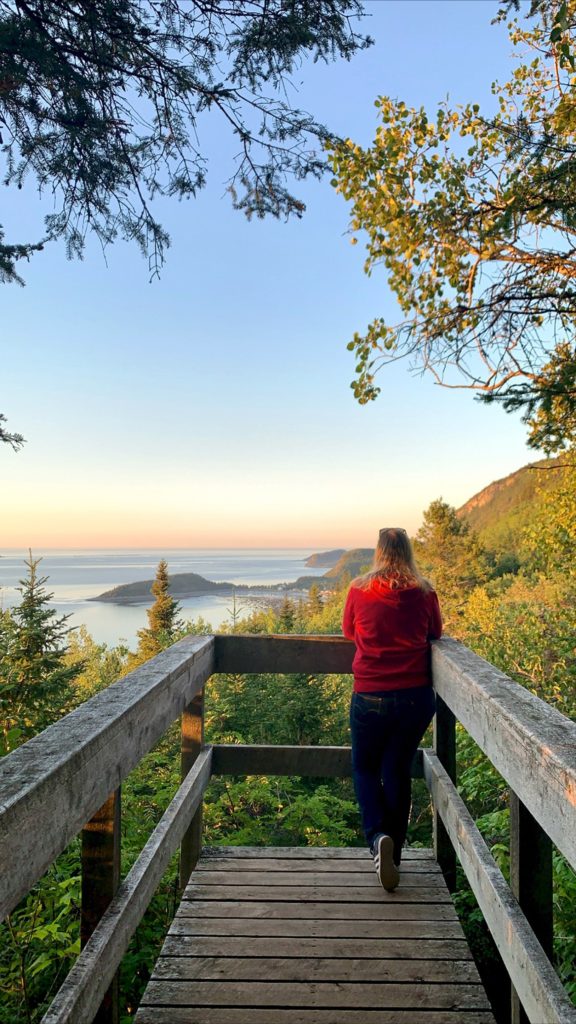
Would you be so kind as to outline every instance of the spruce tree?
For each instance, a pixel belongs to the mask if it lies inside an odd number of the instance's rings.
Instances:
[[[294,630],[296,608],[293,601],[286,596],[281,603],[278,616],[278,628],[280,633],[292,633]]]
[[[70,683],[82,670],[82,662],[71,666],[65,663],[67,646],[66,641],[71,629],[66,625],[69,615],[60,616],[48,605],[54,596],[44,588],[48,578],[38,575],[39,558],[33,558],[31,551],[25,563],[29,574],[21,581],[19,591],[23,599],[12,611],[3,613],[0,622],[0,719],[2,723],[2,752],[8,752],[20,743],[46,727],[70,710],[73,694]]]
[[[445,621],[454,632],[454,619],[461,614],[473,589],[486,581],[489,574],[489,565],[486,553],[477,535],[466,521],[461,519],[454,508],[440,498],[432,502],[424,514],[423,523],[415,538],[414,549],[419,565],[425,575],[429,576],[438,593]]]
[[[138,631],[138,650],[136,656],[138,663],[153,657],[174,642],[177,634],[182,627],[182,622],[178,618],[180,611],[180,604],[169,595],[169,583],[168,566],[166,560],[162,559],[158,565],[155,580],[152,586],[151,591],[155,598],[155,602],[147,611],[148,627]]]

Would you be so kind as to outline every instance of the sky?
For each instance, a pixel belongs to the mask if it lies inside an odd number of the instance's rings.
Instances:
[[[92,241],[82,261],[67,261],[62,245],[52,245],[23,268],[26,287],[2,286],[0,410],[8,417],[8,428],[25,435],[28,444],[17,454],[0,445],[0,548],[101,547],[345,547],[373,545],[379,527],[399,524],[414,533],[429,502],[440,497],[457,507],[491,482],[534,460],[520,419],[474,401],[470,393],[442,389],[401,362],[381,371],[381,398],[361,408],[349,388],[355,367],[346,343],[378,314],[400,319],[382,270],[364,276],[362,244],[351,246],[347,228],[350,210],[326,179],[298,186],[308,209],[301,221],[246,221],[224,193],[235,148],[211,117],[203,127],[202,144],[210,158],[208,186],[195,201],[163,201],[154,207],[173,240],[160,279],[150,282],[147,264],[136,248],[120,242],[103,253]],[[376,96],[386,94],[432,108],[448,95],[453,103],[470,100],[491,106],[490,82],[510,75],[511,48],[504,25],[490,25],[499,5],[491,0],[378,0],[366,4],[365,28],[377,43],[348,62],[303,65],[294,78],[293,102],[342,135],[368,145],[377,127]],[[33,237],[47,206],[29,184],[20,195],[4,190],[6,236]]]

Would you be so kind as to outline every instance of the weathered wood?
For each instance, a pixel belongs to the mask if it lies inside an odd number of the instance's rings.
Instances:
[[[456,784],[456,720],[453,713],[441,697],[436,695],[436,714],[434,720],[434,748],[439,759],[452,781]],[[435,807],[433,813],[433,831],[435,856],[442,870],[449,891],[454,893],[456,886],[456,853],[441,819]]]
[[[459,856],[460,861],[513,983],[530,1020],[550,1024],[576,1024],[576,1009],[569,1000],[559,980],[491,855],[467,809],[435,754],[427,751],[424,756],[425,775],[435,803]]]
[[[213,752],[214,774],[247,775],[263,774],[270,775],[325,777],[351,777],[351,747],[253,745],[231,744],[229,745],[214,745]]]
[[[137,1024],[199,1024],[233,1024],[280,1024],[308,1024],[386,1021],[390,1024],[495,1024],[475,966],[440,871],[413,873],[432,884],[428,889],[400,885],[397,894],[386,894],[378,884],[369,856],[333,856],[346,850],[296,850],[297,856],[257,857],[252,849],[228,849],[224,857],[203,854],[163,946],[163,950],[136,1017]],[[430,902],[413,902],[415,892],[428,893]],[[419,856],[411,863],[426,868],[426,859]],[[327,898],[316,900],[319,891]],[[257,884],[239,884],[249,879]]]
[[[261,870],[257,871],[238,871],[229,869],[221,871],[203,871],[197,875],[198,881],[205,885],[238,885],[263,887],[268,891],[269,898],[273,899],[275,888],[279,886],[297,886],[303,890],[311,886],[332,884],[340,887],[344,886],[357,887],[362,886],[370,888],[376,893],[380,892],[381,886],[375,872],[338,872],[331,874],[325,871],[294,872]],[[429,889],[443,888],[444,883],[440,871],[427,873],[405,871],[401,870],[401,885],[409,887],[421,887]]]
[[[433,645],[432,662],[435,689],[553,841],[576,870],[576,724],[456,641],[444,639]]]
[[[310,886],[304,889],[287,886],[275,886],[274,896],[276,900],[302,902],[310,901],[361,902],[384,901],[399,902],[450,902],[450,896],[445,888],[423,889],[416,887],[402,887],[392,893],[388,893],[381,889],[375,890],[368,887],[348,887],[324,885]],[[213,899],[222,900],[229,899],[262,900],[262,887],[243,885],[208,885],[196,884],[193,877],[186,890],[186,898]]]
[[[150,981],[141,1005],[149,1005],[154,1002],[175,1007],[180,1006],[216,1005],[278,1007],[300,1006],[312,1008],[349,1007],[370,1009],[374,1006],[385,1008],[405,1008],[407,1000],[406,986],[401,984],[367,984],[316,982],[312,983],[266,982],[210,982],[198,981],[190,982]],[[410,1002],[413,1007],[433,1009],[448,1008],[452,1011],[489,1008],[485,993],[481,985],[419,985],[410,985]]]
[[[329,950],[329,943],[325,944],[327,951],[310,958],[299,953],[296,941],[292,950],[281,955],[227,957],[203,955],[193,956],[161,957],[156,964],[152,976],[153,980],[204,980],[321,982],[325,981],[375,983],[388,982],[481,984],[474,962],[457,960],[443,961],[421,959],[409,961],[396,959],[378,959],[376,955],[369,958],[355,958],[347,951],[342,955],[342,943],[336,945],[333,955]]]
[[[211,752],[208,747],[198,758],[133,866],[56,996],[41,1024],[90,1024],[137,926],[145,913],[151,898],[202,799],[203,794],[210,778]]]
[[[291,858],[299,860],[322,859],[329,857],[330,861],[341,858],[346,859],[357,858],[365,860],[372,864],[372,858],[366,846],[358,847],[332,847],[328,848],[319,846],[279,847],[240,847],[224,846],[203,847],[202,856],[203,861],[225,857],[244,858],[261,858],[265,859],[276,858]],[[425,860],[435,864],[433,850],[425,848],[405,847],[402,853],[402,860]]]
[[[222,673],[308,673],[351,673],[352,660],[355,652],[354,644],[340,636],[319,636],[231,634],[215,636],[215,671]]]
[[[385,1010],[371,1008],[368,1019],[367,1010],[339,1009],[274,1008],[273,1024],[496,1024],[490,1011],[467,1011],[465,1017],[458,1017],[450,1010],[405,1010],[401,1009]],[[253,1007],[244,1008],[226,1007],[154,1007],[141,1007],[136,1018],[136,1024],[272,1024],[270,1010]]]
[[[256,774],[319,777],[351,777],[351,748],[346,746],[337,747],[323,746],[298,746],[226,744],[213,746],[213,774],[249,775]],[[422,751],[418,750],[412,763],[412,778],[422,778]]]
[[[510,883],[512,891],[549,960],[553,954],[553,889],[552,842],[513,791],[510,791]],[[511,999],[511,1024],[528,1024],[528,1017],[523,1009],[517,993],[512,986]]]
[[[114,896],[120,883],[121,833],[121,791],[119,787],[108,799],[82,830],[81,847],[81,909],[80,926],[81,948],[84,948]],[[95,1018],[96,1024],[119,1024],[119,991],[118,976],[116,973]]]
[[[414,944],[414,940],[451,938],[462,939],[463,935],[459,922],[446,920],[389,920],[372,917],[372,904],[366,905],[366,916],[365,920],[299,919],[225,919],[195,919],[192,903],[191,915],[179,914],[172,923],[170,934],[176,936],[191,935],[195,936],[210,935],[228,936],[325,937],[380,939],[401,939],[408,937],[414,945],[414,955],[419,955],[420,944]]]
[[[359,927],[356,935],[343,936],[330,934],[328,927],[320,938],[307,933],[293,937],[283,935],[278,927],[279,934],[275,935],[184,935],[177,933],[167,935],[162,952],[162,956],[216,956],[229,957],[248,956],[295,956],[295,947],[298,955],[305,957],[326,956],[330,950],[330,956],[376,959],[410,960],[430,959],[446,961],[455,960],[459,962],[472,959],[465,939],[422,938],[417,928],[411,929],[413,935],[402,933],[401,937],[386,934],[371,938],[365,937]]]
[[[372,857],[344,859],[305,859],[285,858],[228,858],[201,859],[195,869],[203,877],[205,872],[223,871],[250,872],[304,872],[355,873],[359,873],[375,876],[375,871]],[[440,866],[433,860],[413,860],[407,859],[402,862],[402,873],[441,875]]]
[[[458,921],[453,904],[429,904],[379,903],[354,905],[349,903],[317,903],[311,902],[298,905],[273,901],[260,901],[242,902],[238,900],[224,901],[190,901],[184,898],[178,912],[182,916],[189,914],[197,918],[279,918],[283,919],[296,918],[303,920],[315,918],[333,921],[343,919],[347,921],[357,919],[367,920],[426,921]]]
[[[202,689],[182,713],[181,730],[181,777],[183,780],[192,768],[202,748],[204,741],[204,689]],[[197,862],[200,855],[202,842],[202,805],[200,804],[188,829],[183,838],[180,851],[179,876],[180,891],[184,889]]]
[[[213,670],[213,638],[188,637],[184,639],[119,681],[99,693],[71,713],[0,761],[0,920],[25,895],[58,855],[156,742],[197,693]]]

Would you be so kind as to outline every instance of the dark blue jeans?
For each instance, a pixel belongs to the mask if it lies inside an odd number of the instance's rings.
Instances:
[[[407,831],[411,801],[411,766],[414,755],[435,711],[435,695],[431,686],[385,691],[378,693],[353,693],[350,711],[353,780],[356,797],[361,811],[362,825],[367,842],[370,847],[376,835],[384,832],[394,840],[394,861],[399,865]]]

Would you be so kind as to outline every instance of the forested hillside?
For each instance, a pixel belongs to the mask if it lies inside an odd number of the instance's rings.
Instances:
[[[498,554],[520,556],[519,546],[522,542],[522,531],[529,523],[544,494],[557,488],[559,481],[559,474],[556,470],[570,461],[566,455],[557,458],[536,461],[499,480],[493,482],[470,499],[458,510],[458,514],[468,522],[488,548]]]
[[[506,571],[503,556],[496,559],[478,532],[453,508],[438,498],[427,510],[414,543],[419,563],[438,589],[448,634],[457,637],[566,715],[576,717],[575,667],[576,603],[576,511],[573,500],[576,468],[549,472],[545,486],[534,495],[529,522],[519,531],[513,572]],[[22,586],[21,603],[13,612],[0,612],[0,701],[2,753],[6,754],[29,737],[184,634],[211,632],[206,621],[184,622],[178,605],[169,594],[166,564],[159,565],[147,630],[141,630],[136,651],[96,644],[84,629],[72,634],[48,606],[47,583],[31,559]],[[350,781],[255,777],[244,779],[215,778],[208,791],[205,809],[205,842],[262,845],[361,845],[359,821]],[[271,676],[226,674],[213,677],[208,688],[207,742],[348,744],[347,716],[351,682],[348,676]],[[38,1021],[78,951],[79,860],[76,840],[0,929],[0,1024]],[[179,738],[174,727],[123,785],[123,873],[129,868],[179,784]],[[504,872],[508,869],[508,800],[506,787],[467,735],[458,733],[459,788]],[[280,604],[248,614],[235,604],[225,631],[263,633],[338,633],[347,586],[336,577],[331,591],[321,592],[316,586],[299,602],[286,598]],[[176,902],[176,864],[172,865],[132,943],[121,970],[124,1024],[131,1019]],[[576,996],[576,879],[559,854],[554,861],[556,890],[556,961],[562,979]],[[465,884],[455,897],[476,956],[485,972],[493,969],[491,945]],[[431,842],[429,800],[423,783],[416,783],[409,842],[426,845]]]

